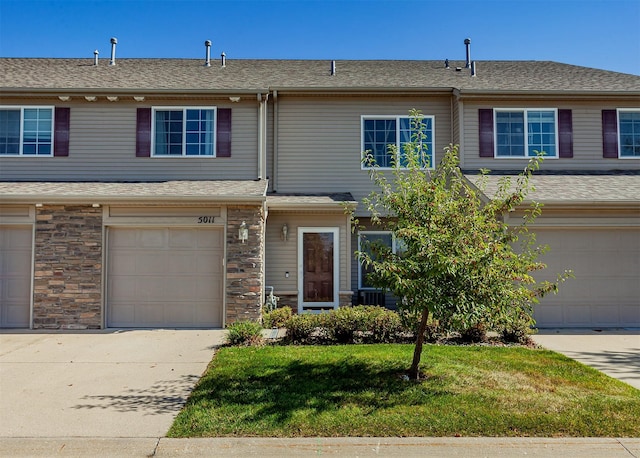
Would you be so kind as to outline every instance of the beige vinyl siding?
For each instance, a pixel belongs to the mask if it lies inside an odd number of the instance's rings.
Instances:
[[[544,100],[546,101],[496,101],[490,102],[468,101],[464,102],[464,139],[463,162],[465,168],[471,170],[485,167],[494,170],[515,170],[523,167],[528,159],[503,159],[483,158],[479,157],[479,143],[478,108],[545,108],[572,109],[573,135],[573,158],[548,159],[543,162],[541,169],[546,170],[592,170],[596,171],[617,170],[638,170],[640,166],[640,159],[606,159],[602,157],[602,110],[633,106],[629,101],[623,102],[573,102]],[[635,105],[640,105],[640,100]]]
[[[359,201],[373,189],[367,170],[361,170],[361,115],[407,115],[412,108],[418,108],[425,115],[432,115],[435,119],[435,151],[436,163],[441,157],[443,149],[451,140],[450,98],[441,96],[360,98],[354,97],[328,98],[300,98],[279,96],[278,143],[278,192],[349,192]]]
[[[70,124],[69,157],[0,157],[0,179],[6,181],[40,180],[45,181],[121,181],[170,180],[253,179],[257,178],[257,108],[255,103],[237,103],[217,106],[232,108],[232,157],[228,158],[139,158],[135,156],[136,146],[136,108],[150,104],[128,104],[120,102],[98,103],[65,104],[71,107]],[[188,103],[194,106],[216,106],[216,101],[199,100]],[[176,102],[159,101],[152,106],[171,106]],[[186,106],[184,102],[175,106]]]
[[[314,214],[290,212],[270,211],[267,219],[265,247],[265,268],[266,286],[275,286],[275,295],[283,291],[293,292],[298,290],[298,274],[297,235],[299,227],[339,227],[339,278],[339,291],[350,290],[347,274],[351,267],[352,254],[348,252],[347,238],[351,235],[346,225],[346,216],[340,213],[320,214]],[[285,223],[288,227],[288,237],[287,241],[282,240],[282,227]],[[290,273],[286,279],[286,272]]]

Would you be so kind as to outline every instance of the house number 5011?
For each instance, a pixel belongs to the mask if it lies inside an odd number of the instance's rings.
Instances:
[[[208,224],[215,223],[215,217],[213,216],[201,216],[199,217],[198,218],[198,224]]]

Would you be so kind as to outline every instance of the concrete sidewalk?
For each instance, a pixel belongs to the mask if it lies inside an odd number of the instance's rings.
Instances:
[[[539,333],[532,336],[535,342],[543,347],[563,354],[584,364],[595,368],[610,376],[640,389],[640,330],[634,329],[541,329]]]
[[[195,385],[211,360],[216,345],[222,343],[224,330],[143,330],[80,332],[4,331],[0,332],[0,438],[29,436],[34,438],[73,437],[156,437],[164,436]]]
[[[640,439],[592,438],[298,438],[294,439],[248,438],[212,438],[190,439],[148,438],[102,438],[32,439],[6,438],[0,440],[0,456],[25,457],[47,457],[52,456],[75,457],[97,456],[126,457],[240,456],[282,457],[327,456],[354,457],[379,456],[408,458],[429,456],[446,457],[484,457],[488,456],[509,457],[519,456],[538,457],[561,456],[567,458],[590,457],[606,458],[611,457],[640,458]]]

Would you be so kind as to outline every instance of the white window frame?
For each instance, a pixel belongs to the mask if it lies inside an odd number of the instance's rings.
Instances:
[[[401,154],[400,135],[400,119],[405,118],[411,119],[414,117],[404,114],[406,115],[361,115],[360,125],[361,135],[361,145],[360,149],[363,155],[360,160],[364,159],[365,146],[365,133],[364,124],[365,120],[392,120],[392,119],[396,121],[396,146],[398,149],[399,154]],[[435,153],[435,115],[422,115],[421,119],[431,119],[431,144],[427,151],[431,156],[431,162],[428,168],[430,170],[435,169],[436,156]],[[370,170],[371,168],[361,161],[361,170]],[[378,167],[382,170],[393,170],[393,167]],[[400,169],[406,169],[406,167],[397,167]],[[425,166],[423,169],[427,169]]]
[[[362,251],[362,236],[373,235],[391,235],[392,244],[391,248],[393,253],[397,253],[398,247],[400,243],[395,236],[392,231],[363,230],[358,232],[358,251]],[[363,266],[359,259],[358,261],[358,289],[363,290],[379,290],[379,288],[368,286],[362,286],[362,270]]]
[[[217,123],[218,115],[216,106],[158,106],[152,107],[151,120],[151,158],[181,158],[202,159],[215,158],[217,154]],[[213,110],[214,114],[213,137],[213,155],[186,155],[186,126],[187,122],[186,115],[187,110]],[[172,154],[160,155],[156,154],[156,111],[180,111],[183,110],[182,143],[182,155],[170,155]]]
[[[0,154],[0,157],[37,157],[42,158],[54,156],[55,134],[55,106],[46,106],[48,105],[27,106],[0,105],[0,110],[20,110],[20,134],[19,132],[20,139],[19,150],[18,154]],[[51,109],[51,152],[48,154],[24,154],[23,150],[24,140],[24,109]]]
[[[298,227],[298,313],[320,313],[323,311],[311,310],[306,310],[305,307],[317,307],[338,309],[340,301],[339,292],[340,270],[340,248],[339,243],[340,231],[339,227]],[[304,302],[304,233],[332,233],[334,242],[333,249],[333,286],[334,302]]]
[[[554,116],[555,150],[555,155],[544,154],[545,159],[559,159],[559,143],[558,120],[558,108],[534,108],[536,107],[522,108],[515,107],[513,108],[494,108],[493,113],[494,157],[495,159],[522,160],[528,160],[535,156],[529,156],[529,143],[528,120],[528,111],[554,111]],[[508,156],[498,155],[498,144],[497,121],[496,112],[523,112],[524,118],[524,137],[525,141],[524,148],[524,156]]]
[[[620,112],[636,112],[640,113],[640,108],[618,108],[616,111],[617,118],[616,121],[617,132],[618,154],[618,159],[627,160],[636,160],[640,159],[640,156],[622,156],[621,128],[620,127]]]

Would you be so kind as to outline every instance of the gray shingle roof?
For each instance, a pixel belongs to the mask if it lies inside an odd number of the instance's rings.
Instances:
[[[229,59],[225,68],[221,68],[218,62],[213,62],[211,67],[205,67],[202,60],[188,59],[119,59],[115,66],[109,66],[106,59],[102,59],[97,67],[93,65],[93,59],[0,58],[0,91],[26,91],[69,90],[105,92],[130,91],[151,92],[158,91],[177,92],[259,92],[269,88],[281,90],[391,90],[458,89],[463,92],[486,91],[547,91],[605,93],[631,93],[640,95],[640,76],[546,61],[477,61],[477,77],[471,77],[468,68],[457,72],[454,67],[464,67],[464,62],[452,60],[450,69],[444,69],[444,61],[395,61],[391,60],[369,61],[344,60],[336,62],[336,75],[330,76],[330,60],[243,60]]]
[[[181,201],[263,201],[266,193],[267,181],[262,181],[244,180],[246,181],[174,181],[143,183],[99,182],[0,182],[0,192],[3,202],[30,202],[39,201],[43,203],[70,202],[89,202],[100,203],[114,201],[136,200]]]
[[[330,193],[326,194],[320,193],[315,193],[311,194],[267,194],[267,205],[270,209],[291,210],[316,210],[322,207],[342,211],[345,204],[355,204],[356,202],[350,193]]]
[[[595,204],[599,203],[614,204],[634,204],[640,206],[640,174],[624,174],[592,175],[578,174],[574,175],[564,174],[538,175],[534,174],[531,179],[531,183],[536,190],[529,194],[527,200],[548,204]],[[489,197],[494,196],[497,190],[499,180],[506,175],[487,175],[485,194]],[[480,176],[476,174],[467,174],[465,175],[472,183],[477,184]],[[515,181],[516,175],[509,175],[513,184]]]

